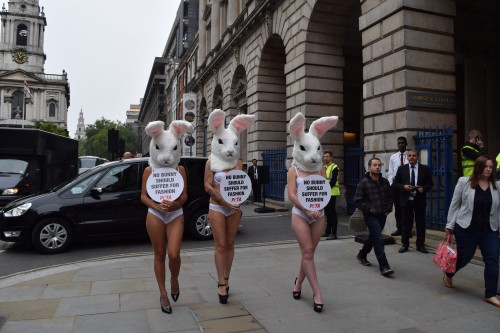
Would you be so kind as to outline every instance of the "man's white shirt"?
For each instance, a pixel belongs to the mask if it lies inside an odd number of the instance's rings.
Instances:
[[[389,181],[392,186],[393,182],[398,169],[401,163],[401,154],[403,154],[403,165],[408,164],[407,153],[407,151],[406,151],[402,153],[398,151],[392,155],[391,155],[389,163],[388,178]]]

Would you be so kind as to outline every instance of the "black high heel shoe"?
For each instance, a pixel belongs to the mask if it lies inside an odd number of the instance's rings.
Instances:
[[[292,291],[293,298],[297,300],[301,298],[301,290],[297,291]],[[296,277],[294,284],[296,287],[296,283],[298,278]]]
[[[177,302],[178,299],[180,294],[178,280],[177,278],[171,277],[171,296],[174,302]],[[176,280],[177,282],[177,293],[174,293],[172,285],[172,280]]]
[[[314,300],[314,293],[313,296],[313,310],[318,313],[322,312],[324,304],[320,303],[316,303]]]
[[[226,304],[228,300],[228,294],[224,295],[218,294],[219,298],[219,302],[222,304]],[[226,286],[227,288],[227,284],[223,283],[225,284],[219,284],[218,282],[218,287],[222,287]]]
[[[160,299],[160,303],[162,312],[169,314],[173,313],[172,312],[172,308],[169,301],[168,296],[161,296]]]

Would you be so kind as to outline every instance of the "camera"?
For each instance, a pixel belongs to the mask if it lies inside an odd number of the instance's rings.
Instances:
[[[413,186],[412,189],[412,191],[417,191],[419,187],[420,186]]]

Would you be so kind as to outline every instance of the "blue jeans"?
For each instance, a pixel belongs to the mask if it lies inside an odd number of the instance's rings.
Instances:
[[[384,228],[386,221],[386,215],[376,215],[364,213],[364,219],[366,224],[369,231],[369,237],[360,251],[358,255],[361,258],[366,258],[367,255],[373,248],[381,270],[389,266],[385,253],[384,248],[384,243],[382,237],[382,231]]]
[[[473,257],[476,249],[479,245],[485,266],[484,270],[485,290],[485,298],[489,298],[495,296],[497,292],[499,273],[499,257],[500,241],[498,231],[494,231],[490,230],[486,231],[468,232],[457,224],[454,229],[454,233],[457,245],[457,253],[458,253],[456,270],[457,272],[468,264]],[[453,277],[454,274],[445,274],[449,277]]]

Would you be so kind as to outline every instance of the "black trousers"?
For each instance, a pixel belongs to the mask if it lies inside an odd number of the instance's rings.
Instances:
[[[417,248],[425,244],[425,232],[426,228],[425,215],[425,207],[418,206],[412,201],[408,201],[407,205],[402,207],[403,218],[402,239],[401,239],[403,246],[408,247],[409,245],[409,239],[411,235],[413,226],[413,221],[415,220],[416,229],[417,233],[416,244]]]
[[[261,185],[258,180],[252,179],[251,181],[252,185],[253,199],[255,201],[261,201]]]
[[[401,231],[401,233],[403,229],[402,224],[403,226],[403,221],[402,210],[399,202],[400,200],[400,196],[401,192],[399,191],[393,191],[394,208],[395,212],[396,226],[397,230]]]
[[[331,198],[329,202],[325,208],[325,214],[327,219],[327,223],[325,231],[326,234],[330,234],[337,235],[338,217],[337,218],[336,205],[336,200],[337,196],[331,196]]]

